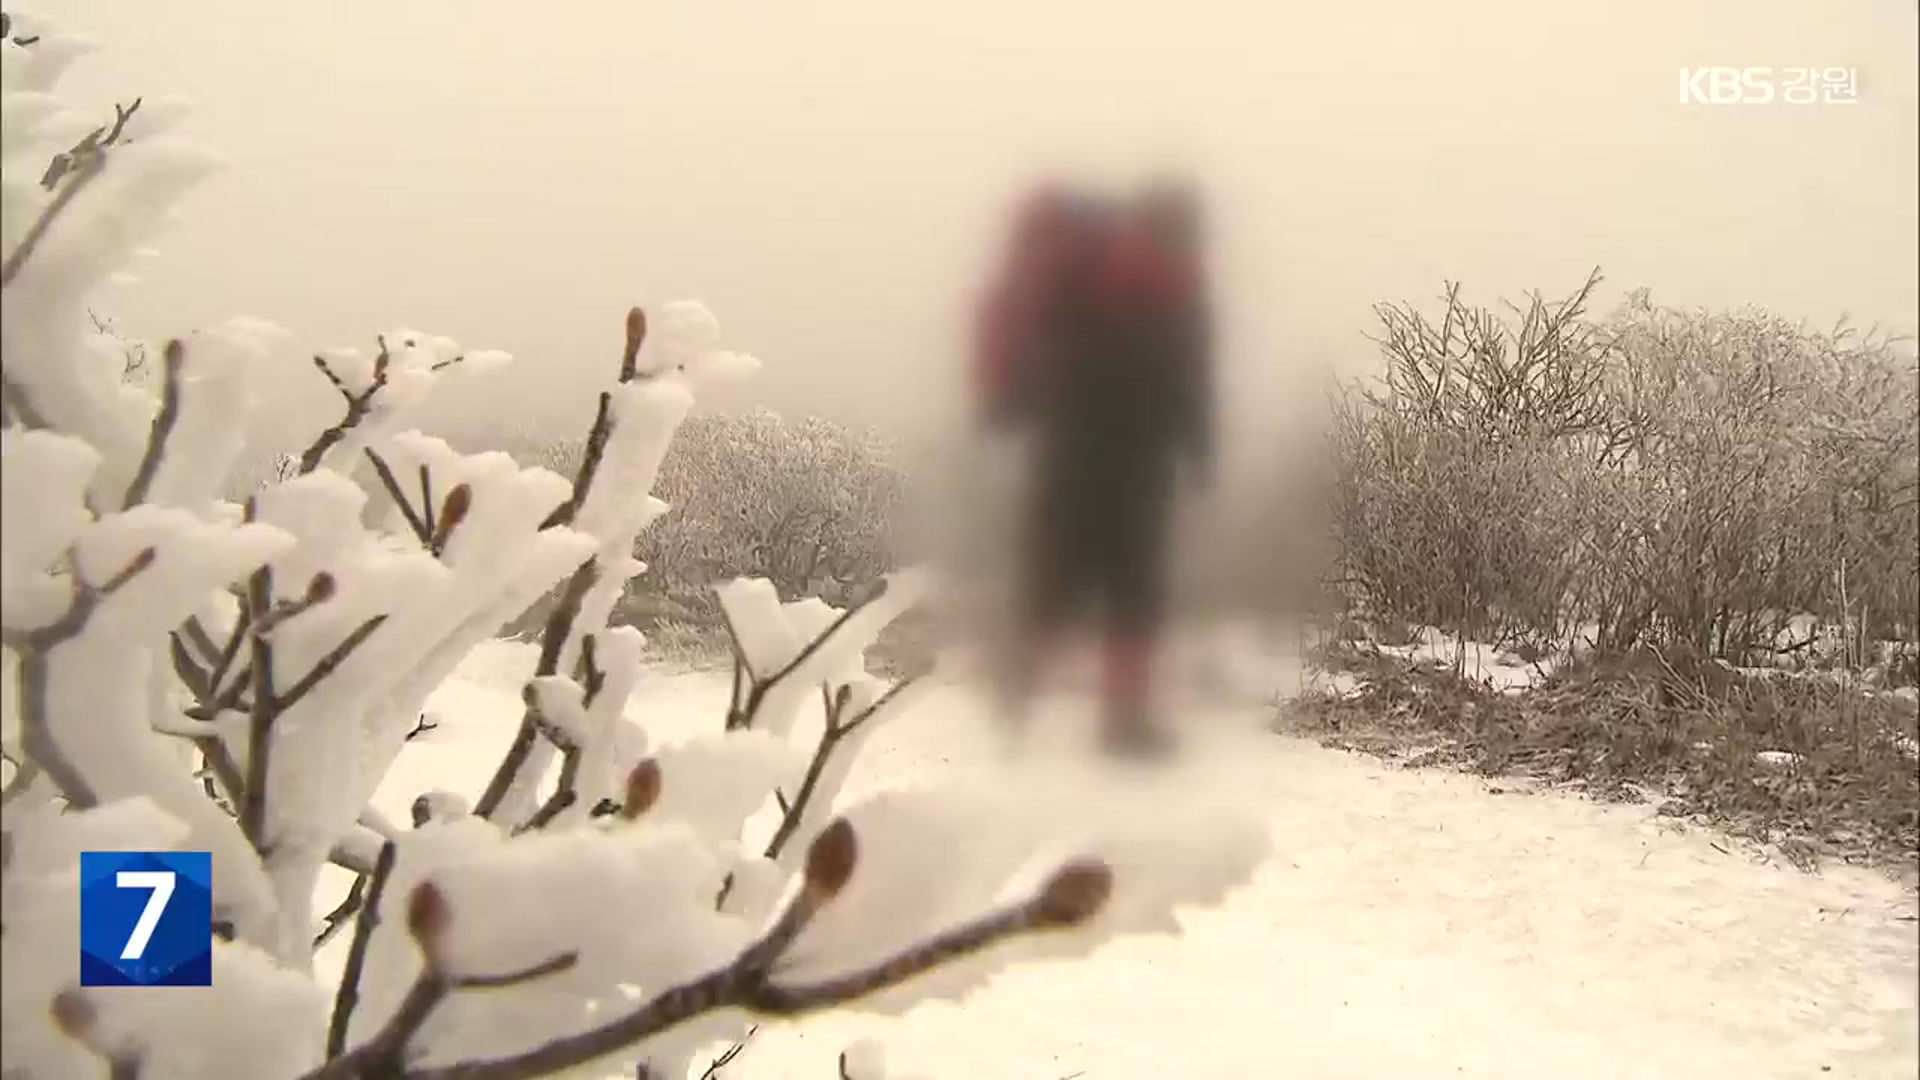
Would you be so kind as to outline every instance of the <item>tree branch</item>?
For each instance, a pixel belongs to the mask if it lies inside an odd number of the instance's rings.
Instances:
[[[385,613],[371,617],[348,634],[283,694],[277,687],[271,634],[279,625],[331,599],[335,594],[334,578],[325,571],[315,575],[299,601],[274,602],[272,567],[263,566],[250,576],[245,607],[250,611],[267,611],[267,616],[251,618],[249,632],[251,688],[248,758],[238,818],[243,832],[258,851],[265,851],[266,800],[271,757],[273,729],[277,721],[350,658],[389,618]],[[214,716],[222,703],[214,702]]]
[[[542,525],[543,529],[570,525],[587,499],[600,466],[613,429],[612,393],[603,391],[599,396],[595,419],[591,425],[582,459],[568,500],[552,512]],[[618,382],[622,384],[633,382],[638,377],[637,357],[647,332],[647,320],[641,308],[630,308],[626,318],[625,333]]]
[[[369,618],[353,630],[337,645],[318,661],[312,669],[274,702],[277,712],[283,713],[296,705],[323,680],[330,676],[354,654],[367,639],[385,623],[390,615],[384,613]]]
[[[543,631],[542,649],[535,671],[535,678],[557,674],[561,651],[572,630],[586,595],[597,581],[600,567],[596,556],[579,566],[570,578]],[[474,807],[475,815],[491,820],[524,766],[540,733],[541,718],[529,696],[519,728],[492,777]]]
[[[853,828],[843,819],[823,831],[810,848],[802,887],[769,931],[724,967],[659,994],[631,1012],[599,1026],[513,1056],[410,1070],[406,1080],[524,1080],[579,1066],[638,1043],[707,1012],[725,1008],[740,1008],[770,1016],[793,1016],[828,1008],[901,983],[940,964],[1024,932],[1080,925],[1099,911],[1111,893],[1111,870],[1099,862],[1077,862],[1062,868],[1035,897],[938,935],[876,965],[839,978],[798,986],[780,986],[773,981],[778,962],[821,908],[840,892],[858,864]]]
[[[877,700],[850,719],[842,720],[849,699],[850,687],[843,685],[827,704],[822,734],[799,787],[790,803],[783,796],[780,800],[783,816],[765,852],[766,859],[777,859],[797,832],[833,752],[844,738],[860,728],[892,700],[916,682],[917,678],[909,678],[891,686]]]
[[[125,126],[141,106],[143,98],[135,98],[129,106],[114,104],[116,117],[110,126],[97,127],[81,138],[72,148],[55,156],[43,173],[40,184],[44,190],[52,191],[73,167],[74,163],[91,156],[98,156],[108,147],[116,144],[124,133]]]
[[[92,808],[98,801],[90,783],[67,758],[54,733],[48,707],[50,654],[59,646],[80,636],[102,602],[153,565],[157,549],[146,548],[100,587],[89,586],[74,576],[74,598],[67,611],[52,623],[18,635],[8,642],[19,656],[17,700],[22,752],[51,777],[73,807],[80,809]]]
[[[368,447],[363,452],[373,468],[378,479],[418,540],[423,546],[430,545],[432,532],[427,519],[432,513],[430,497],[425,504],[424,514],[416,511],[401,488],[396,476],[384,458],[374,448]],[[422,480],[425,487],[427,469],[422,465]]]
[[[349,431],[358,426],[371,414],[376,396],[387,385],[391,355],[383,335],[378,339],[379,351],[374,361],[372,382],[365,390],[357,394],[349,390],[323,357],[315,356],[314,363],[346,399],[347,409],[341,420],[321,433],[301,456],[298,474],[305,475],[318,469],[327,452],[344,439]]]
[[[87,156],[73,172],[72,179],[57,191],[14,250],[0,264],[0,289],[12,284],[34,251],[44,239],[52,224],[86,186],[104,171],[106,157],[95,152]]]
[[[440,942],[454,917],[443,894],[431,881],[417,885],[407,899],[407,928],[422,952],[423,970],[382,1028],[368,1041],[346,1053],[335,1056],[310,1076],[312,1080],[402,1076],[408,1044],[447,996],[456,990],[509,988],[568,970],[578,963],[578,953],[568,951],[518,971],[495,974],[461,974],[450,970]]]
[[[248,755],[239,819],[242,832],[257,850],[264,850],[265,803],[270,753],[269,741],[271,726],[276,718],[273,653],[263,617],[257,619],[249,635],[250,667],[252,686],[252,707],[250,711]],[[264,614],[271,612],[273,587],[271,567],[262,566],[250,576],[247,591],[248,605],[251,610]]]
[[[178,421],[180,410],[180,378],[184,363],[184,345],[178,338],[168,341],[163,352],[163,385],[160,406],[153,420],[139,465],[122,501],[122,509],[129,509],[146,501],[152,484],[164,459],[169,438]]]
[[[396,848],[392,841],[384,843],[371,873],[361,880],[366,883],[363,900],[354,923],[354,932],[330,1017],[325,1052],[330,1061],[343,1053],[352,1014],[359,1001],[359,987],[372,934],[380,922],[379,907],[396,859]]]
[[[875,582],[869,593],[841,612],[827,628],[801,648],[797,654],[777,672],[763,680],[755,678],[745,663],[745,656],[737,629],[732,623],[731,616],[722,608],[723,624],[726,628],[736,657],[740,659],[746,684],[745,701],[730,712],[726,726],[727,731],[750,729],[768,694],[796,672],[807,662],[853,618],[868,606],[885,595],[888,585],[885,578]]]

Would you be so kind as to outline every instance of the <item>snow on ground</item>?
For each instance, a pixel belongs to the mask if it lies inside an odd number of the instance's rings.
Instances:
[[[1403,769],[1267,733],[1261,700],[1268,692],[1195,694],[1176,710],[1194,745],[1162,790],[1225,792],[1259,806],[1272,825],[1277,858],[1225,907],[1191,916],[1185,939],[1122,943],[1077,966],[1043,965],[1008,973],[960,1006],[933,1005],[894,1021],[847,1013],[761,1031],[726,1074],[739,1080],[820,1080],[849,1042],[878,1036],[895,1072],[938,1080],[1208,1080],[1219,1077],[1586,1077],[1903,1078],[1920,1072],[1920,955],[1911,893],[1875,872],[1835,865],[1816,876],[1722,851],[1707,833],[1677,829],[1642,807],[1603,805],[1559,794],[1502,794],[1478,777]],[[402,822],[415,795],[432,787],[477,792],[518,716],[517,691],[533,653],[526,647],[497,642],[479,649],[430,703],[443,726],[408,748],[376,801]],[[916,713],[875,735],[848,794],[941,776],[990,782],[1005,763],[978,692],[958,683],[936,690]],[[636,694],[630,712],[663,741],[719,727],[727,691],[723,674],[682,672],[653,679]],[[1052,734],[1021,768],[1041,768],[1085,723],[1082,701],[1063,697],[1039,717]],[[345,937],[322,952],[320,971],[337,977]]]

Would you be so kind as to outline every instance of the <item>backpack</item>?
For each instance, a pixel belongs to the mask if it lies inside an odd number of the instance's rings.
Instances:
[[[1034,404],[1035,368],[1047,362],[1047,334],[1053,310],[1073,283],[1069,277],[1087,263],[1084,256],[1101,243],[1110,216],[1096,199],[1050,188],[1031,197],[1015,219],[1000,272],[990,286],[978,315],[973,371],[977,406],[988,427],[1005,427],[1030,419]]]

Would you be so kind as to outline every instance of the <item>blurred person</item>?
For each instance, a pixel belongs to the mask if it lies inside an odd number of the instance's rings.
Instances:
[[[1036,195],[1017,218],[1012,256],[986,312],[980,356],[983,412],[991,430],[1021,430],[1027,477],[1022,516],[1015,621],[1001,672],[1005,721],[1021,730],[1046,661],[1066,629],[1085,613],[1098,613],[1102,631],[1102,742],[1109,751],[1125,756],[1156,756],[1172,749],[1170,733],[1154,714],[1151,671],[1166,607],[1166,565],[1176,491],[1183,476],[1204,481],[1212,463],[1212,420],[1209,316],[1202,271],[1197,196],[1185,183],[1162,180],[1122,206],[1108,207],[1050,186]]]

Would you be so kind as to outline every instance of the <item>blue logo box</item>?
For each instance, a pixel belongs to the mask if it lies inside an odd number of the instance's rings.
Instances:
[[[210,852],[89,852],[80,854],[80,980],[82,986],[211,986],[212,872]]]

